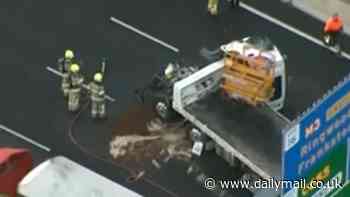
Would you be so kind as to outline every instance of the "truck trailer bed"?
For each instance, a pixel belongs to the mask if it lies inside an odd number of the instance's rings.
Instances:
[[[199,128],[227,150],[231,150],[230,152],[240,159],[244,163],[253,169],[264,178],[268,178],[272,177],[279,178],[281,166],[281,150],[282,142],[281,131],[288,123],[286,119],[282,118],[279,114],[275,112],[268,106],[254,107],[241,103],[230,100],[225,100],[216,92],[215,92],[185,107],[185,111],[190,115],[192,120]]]

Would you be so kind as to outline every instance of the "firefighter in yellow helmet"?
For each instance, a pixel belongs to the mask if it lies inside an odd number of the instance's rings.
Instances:
[[[69,80],[69,68],[71,65],[73,61],[74,57],[74,53],[72,50],[68,49],[65,52],[64,57],[58,59],[58,69],[62,74],[63,75],[61,83],[61,89],[65,97],[69,96],[68,95],[68,91],[70,83]]]
[[[106,110],[105,94],[105,90],[103,85],[102,84],[103,80],[103,76],[102,73],[97,73],[94,75],[94,79],[91,83],[90,81],[88,88],[89,87],[91,103],[91,116],[94,118],[105,118],[106,116]]]
[[[77,64],[72,64],[69,70],[70,84],[68,92],[68,110],[74,112],[78,110],[80,106],[80,103],[81,91],[84,80],[83,76],[80,73],[80,66]]]
[[[208,10],[209,14],[213,15],[217,15],[218,14],[219,4],[220,0],[208,0]],[[227,0],[227,1],[231,6],[233,8],[239,7],[240,3],[240,0]]]
[[[218,14],[218,10],[219,0],[208,0],[208,10],[209,14],[213,15],[217,15]]]

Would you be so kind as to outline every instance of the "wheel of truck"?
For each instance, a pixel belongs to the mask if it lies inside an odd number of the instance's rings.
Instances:
[[[156,105],[155,109],[157,114],[161,117],[160,118],[166,121],[170,121],[174,119],[176,115],[175,111],[173,110],[171,105],[161,101],[159,101]]]

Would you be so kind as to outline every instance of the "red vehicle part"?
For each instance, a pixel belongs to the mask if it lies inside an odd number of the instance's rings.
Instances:
[[[23,149],[5,148],[0,148],[0,194],[5,194],[11,197],[16,197],[16,192],[18,184],[25,175],[32,169],[33,165],[31,153],[27,150]]]

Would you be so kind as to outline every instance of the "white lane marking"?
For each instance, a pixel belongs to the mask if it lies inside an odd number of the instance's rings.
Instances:
[[[177,53],[179,52],[179,49],[163,41],[156,38],[155,37],[148,34],[126,23],[114,17],[110,17],[110,21],[111,21],[124,27],[138,34],[163,46]]]
[[[55,69],[48,66],[47,65],[46,70],[47,70],[52,73],[58,76],[63,77],[63,74],[57,70],[55,70]],[[108,95],[105,95],[105,98],[111,102],[115,102],[117,100]],[[88,89],[88,85],[84,84],[83,83],[83,88]]]
[[[46,146],[43,145],[23,135],[5,126],[0,124],[0,129],[4,131],[21,139],[41,149],[47,152],[49,152],[52,150]]]
[[[307,1],[303,0],[287,0],[290,2],[283,2],[295,7],[295,8],[300,10],[311,16],[321,22],[323,22],[328,19],[328,17],[335,13],[332,12],[327,12],[329,13],[322,12],[318,9],[314,9],[312,6],[311,8],[309,4]],[[350,35],[350,27],[346,25],[344,27],[344,31],[349,37]],[[333,7],[335,7],[334,5]]]
[[[252,13],[256,14],[256,15],[261,17],[269,21],[298,35],[320,46],[328,49],[335,53],[336,53],[337,50],[333,47],[329,47],[324,45],[322,41],[316,38],[315,38],[308,34],[302,31],[283,22],[264,13],[244,3],[241,3],[240,6],[241,7]],[[350,54],[346,53],[347,52],[342,52],[342,56],[350,60]]]

